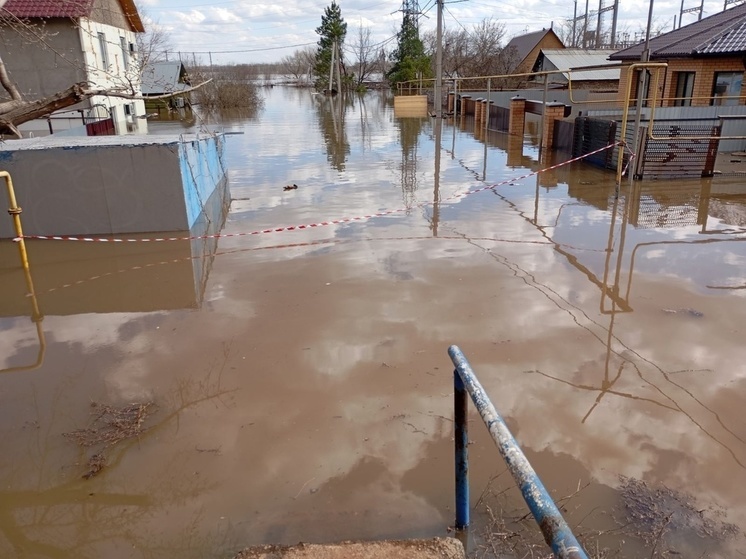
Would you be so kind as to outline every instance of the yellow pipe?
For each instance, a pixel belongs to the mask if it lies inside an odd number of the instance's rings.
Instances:
[[[43,363],[46,347],[46,343],[44,333],[41,324],[43,318],[38,303],[30,271],[29,263],[21,223],[20,215],[22,211],[17,202],[11,176],[7,171],[0,171],[0,175],[5,181],[7,189],[10,206],[8,212],[13,218],[16,235],[16,241],[19,247],[19,252],[23,269],[29,297],[31,301],[32,309],[32,314],[31,319],[36,325],[37,334],[39,341],[39,349],[36,362],[32,365],[28,366],[22,366],[1,370],[0,373],[5,373],[36,369]]]
[[[18,244],[22,265],[27,270],[29,266],[28,259],[23,233],[20,216],[22,209],[18,206],[11,177],[7,171],[0,171],[0,177],[5,180],[10,206],[8,212],[12,217],[16,234],[16,240]]]

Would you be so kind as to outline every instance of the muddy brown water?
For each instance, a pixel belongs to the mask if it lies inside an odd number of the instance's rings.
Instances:
[[[613,175],[580,162],[519,180],[555,161],[542,160],[530,135],[522,142],[497,133],[474,133],[472,122],[444,121],[440,133],[431,119],[396,119],[389,96],[377,92],[335,103],[305,90],[267,88],[265,109],[255,118],[224,118],[223,127],[244,134],[228,136],[225,155],[233,201],[222,232],[236,233],[400,210],[380,217],[318,228],[220,239],[205,255],[191,243],[120,245],[29,242],[31,272],[41,313],[42,348],[13,242],[0,241],[0,430],[0,557],[227,557],[245,545],[442,536],[453,522],[452,369],[446,347],[459,344],[552,494],[560,499],[591,483],[564,505],[571,525],[606,546],[605,532],[624,523],[623,478],[683,493],[700,510],[737,529],[726,537],[708,537],[668,519],[665,538],[613,540],[620,557],[650,556],[653,544],[687,556],[733,557],[746,548],[740,531],[746,526],[746,424],[744,417],[746,284],[746,187],[739,177],[624,184],[615,199]],[[140,435],[108,448],[106,466],[89,480],[81,479],[94,448],[79,448],[63,434],[91,425],[93,403],[116,407],[151,400],[157,406]],[[473,414],[470,453],[475,525],[484,521],[483,504],[513,485],[485,428]],[[498,506],[516,517],[526,513],[518,496],[508,491]],[[151,123],[151,131],[186,131],[191,123]],[[461,197],[465,191],[499,183],[496,188]],[[471,549],[480,552],[480,537],[470,536]]]

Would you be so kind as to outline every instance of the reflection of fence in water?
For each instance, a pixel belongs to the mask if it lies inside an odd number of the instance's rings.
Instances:
[[[631,191],[630,208],[628,219],[630,223],[637,228],[672,228],[696,225],[701,225],[707,216],[707,197],[703,195],[701,186],[689,187],[679,183],[670,185],[657,185],[646,187],[641,184],[635,184]]]

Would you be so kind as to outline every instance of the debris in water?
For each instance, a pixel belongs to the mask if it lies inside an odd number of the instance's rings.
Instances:
[[[67,433],[62,433],[64,437],[85,448],[100,446],[100,450],[89,458],[87,465],[89,469],[81,476],[87,480],[96,475],[105,467],[106,461],[104,450],[111,447],[124,440],[139,436],[145,431],[143,425],[146,419],[154,410],[155,406],[154,402],[138,403],[133,403],[119,408],[94,402],[90,405],[92,418],[89,427],[72,431]]]

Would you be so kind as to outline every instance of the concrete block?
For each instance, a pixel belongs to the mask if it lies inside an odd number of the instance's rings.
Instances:
[[[23,210],[22,221],[25,235],[99,235],[189,230],[199,218],[207,201],[226,175],[222,159],[222,136],[184,136],[115,136],[68,138],[48,137],[5,142],[0,150],[0,169],[8,171],[12,176],[18,202]],[[14,236],[11,220],[0,219],[0,239]]]

